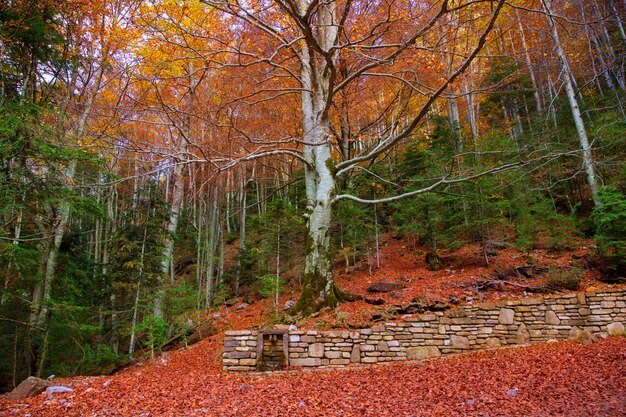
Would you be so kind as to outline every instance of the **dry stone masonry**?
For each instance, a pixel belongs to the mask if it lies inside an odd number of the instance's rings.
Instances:
[[[598,338],[623,334],[626,323],[626,288],[595,292],[562,294],[470,306],[466,306],[458,310],[411,316],[404,316],[403,321],[381,324],[370,328],[351,331],[288,330],[284,329],[255,331],[249,330],[227,331],[224,344],[223,365],[225,371],[251,371],[279,369],[285,367],[341,367],[353,364],[367,364],[418,359],[473,350],[573,338],[586,331]]]

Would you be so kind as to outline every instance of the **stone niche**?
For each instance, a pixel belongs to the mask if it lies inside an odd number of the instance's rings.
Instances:
[[[257,369],[261,371],[271,371],[284,369],[288,364],[288,360],[289,356],[288,352],[289,346],[288,333],[288,329],[270,329],[259,331],[257,345]]]

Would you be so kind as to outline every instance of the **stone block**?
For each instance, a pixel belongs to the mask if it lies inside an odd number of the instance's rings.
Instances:
[[[502,324],[506,325],[513,324],[514,322],[515,311],[511,309],[506,308],[502,308],[500,309],[499,318],[499,322]]]
[[[366,344],[364,344],[360,346],[360,351],[367,352],[375,351],[376,349],[374,345]]]
[[[385,352],[389,351],[389,347],[387,342],[385,341],[380,341],[377,345],[377,347],[378,351]]]
[[[558,317],[554,311],[547,310],[545,316],[545,320],[546,324],[551,325],[558,325],[562,322],[561,321]]]
[[[329,351],[325,352],[324,356],[329,359],[338,359],[342,357],[342,353],[339,351]],[[332,364],[332,361],[331,362]]]
[[[246,359],[251,357],[251,353],[248,351],[235,351],[229,353],[229,358],[232,359]]]
[[[530,342],[530,334],[527,327],[523,322],[519,327],[516,333],[516,340],[517,344],[526,344]]]
[[[406,350],[406,355],[408,359],[422,359],[437,356],[441,356],[441,352],[438,347],[432,346],[424,346],[422,347],[412,347]]]
[[[321,359],[319,358],[302,358],[298,359],[292,359],[289,361],[291,366],[296,366],[309,367],[320,366],[321,364]]]
[[[386,342],[389,347],[396,347],[400,346],[400,345],[399,341],[395,340],[390,340]]]
[[[452,335],[450,338],[451,346],[452,348],[459,349],[469,349],[470,347],[469,339],[466,337],[462,336]]]
[[[486,346],[490,348],[494,348],[502,346],[501,341],[497,338],[487,338],[486,341]]]
[[[350,360],[348,359],[331,359],[330,362],[331,365],[346,365],[350,364]]]
[[[324,345],[321,343],[314,343],[309,346],[308,351],[309,356],[313,358],[322,358],[324,355]]]
[[[225,334],[226,337],[231,336],[242,336],[251,335],[252,333],[252,331],[248,330],[228,330],[230,331],[226,331]]]

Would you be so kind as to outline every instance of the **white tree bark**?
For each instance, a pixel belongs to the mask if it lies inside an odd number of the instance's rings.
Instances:
[[[567,57],[562,47],[554,18],[552,14],[551,5],[551,0],[541,0],[547,16],[548,23],[555,46],[557,54],[560,58],[562,71],[565,83],[566,93],[578,135],[582,151],[582,158],[583,168],[586,174],[587,180],[591,192],[593,203],[597,206],[601,205],[601,201],[598,191],[598,187],[591,148],[576,96],[572,80],[572,74]]]

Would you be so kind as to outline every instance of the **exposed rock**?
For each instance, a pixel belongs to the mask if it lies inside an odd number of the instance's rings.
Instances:
[[[366,296],[364,300],[365,300],[366,303],[374,305],[381,305],[385,304],[385,300],[381,298],[376,297]]]
[[[373,284],[369,287],[367,289],[368,292],[376,292],[385,293],[393,291],[401,290],[401,289],[405,288],[405,285],[398,283],[386,280],[382,280]]]
[[[429,251],[426,255],[425,259],[428,266],[428,269],[432,271],[437,271],[443,269],[444,265],[444,263],[441,257],[435,252],[433,252]]]
[[[421,347],[414,347],[408,348],[406,352],[408,359],[422,359],[437,356],[441,356],[441,351],[435,346],[425,346]]]
[[[450,304],[457,305],[462,303],[461,299],[454,295],[450,295],[447,302]]]
[[[241,311],[249,307],[249,304],[244,302],[244,303],[239,304],[236,308],[236,311]]]
[[[229,298],[231,299],[227,299],[224,303],[227,307],[231,307],[236,304],[239,300],[238,298]]]
[[[54,385],[52,382],[31,376],[22,382],[11,392],[7,396],[8,399],[13,400],[27,398],[35,396],[43,392],[49,387]]]
[[[415,298],[409,303],[396,305],[396,313],[401,314],[406,314],[423,313],[429,311],[446,311],[453,307],[449,302],[447,302],[435,295],[426,294]]]
[[[289,299],[284,305],[283,310],[287,310],[291,308],[296,304],[297,300],[293,299]]]
[[[349,312],[347,312],[339,311],[335,313],[334,318],[336,324],[344,324],[350,319],[351,315]]]
[[[73,392],[74,390],[70,388],[62,386],[51,386],[47,388],[46,387],[45,393],[49,395],[51,394],[66,393]]]
[[[609,336],[619,336],[624,335],[625,328],[623,324],[619,322],[614,322],[608,325],[607,326],[607,332]]]

